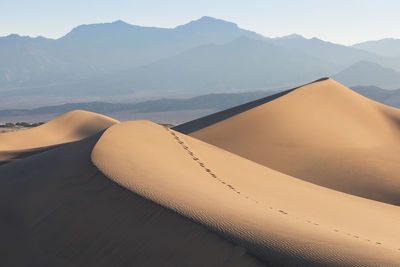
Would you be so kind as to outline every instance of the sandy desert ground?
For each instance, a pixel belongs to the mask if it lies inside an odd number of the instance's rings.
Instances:
[[[331,79],[310,84],[297,89],[273,101],[265,103],[216,123],[196,126],[196,120],[175,128],[177,130],[271,168],[295,177],[326,187],[347,193],[400,206],[400,110],[377,103],[360,95]]]
[[[149,121],[120,122],[104,116],[84,111],[70,112],[34,129],[0,134],[0,233],[3,240],[0,251],[2,262],[7,266],[400,266],[400,158],[400,111],[371,101],[330,79],[324,79],[277,95],[209,116],[170,129]]]

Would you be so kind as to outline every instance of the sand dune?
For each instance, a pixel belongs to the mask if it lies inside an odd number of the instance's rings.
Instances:
[[[79,140],[92,135],[118,122],[118,121],[108,117],[90,112],[77,110],[75,111],[69,112],[50,121],[40,126],[31,129],[13,132],[4,133],[0,134],[0,163],[6,161],[17,158],[22,158],[47,149],[50,147],[69,142]]]
[[[399,111],[363,98],[332,80],[322,80],[293,90],[190,123],[185,124],[185,131],[196,130],[191,134],[209,143],[148,121],[119,122],[103,116],[81,111],[68,113],[42,126],[30,130],[0,135],[0,156],[12,162],[0,166],[0,259],[4,266],[266,266],[400,266],[400,208],[392,204],[399,200],[399,134]]]
[[[145,199],[118,185],[106,177],[91,163],[90,156],[93,147],[102,133],[84,140],[63,145],[55,149],[7,164],[0,167],[0,231],[1,241],[0,250],[1,266],[179,266],[262,266],[259,260],[248,254],[246,250],[209,231],[205,227]]]
[[[145,121],[137,121],[117,124],[107,129],[93,149],[92,160],[101,172],[121,185],[142,196],[203,224],[250,251],[266,262],[291,266],[308,265],[387,266],[399,264],[400,254],[400,208],[395,206],[373,201],[328,189],[288,176],[193,138]]]
[[[262,104],[218,122],[199,126],[199,120],[175,128],[199,139],[227,150],[263,165],[295,177],[323,186],[344,192],[396,205],[400,205],[400,110],[385,106],[361,96],[331,79],[327,79],[298,88],[272,101]]]

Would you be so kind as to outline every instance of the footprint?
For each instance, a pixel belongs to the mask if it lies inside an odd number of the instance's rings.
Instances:
[[[173,137],[178,141],[178,143],[182,145],[183,149],[187,150],[189,155],[191,156],[193,160],[198,161],[199,165],[205,169],[212,177],[216,179],[221,183],[227,186],[232,190],[239,195],[241,195],[245,198],[250,200],[257,204],[260,204],[260,202],[251,198],[247,195],[243,195],[238,191],[231,185],[218,178],[210,169],[206,168],[204,163],[199,161],[199,158],[195,157],[193,152],[189,150],[189,147],[185,145],[183,141],[181,141],[179,137],[173,132],[168,128],[165,129],[170,132]],[[350,234],[351,233],[343,233],[346,235],[351,236],[351,235],[355,238],[359,239],[359,236]],[[320,224],[311,222],[310,220],[306,220],[307,223],[313,223],[313,225],[317,226]],[[281,213],[287,215],[288,213],[283,210],[277,210]],[[375,242],[376,245],[382,245],[382,243],[380,242]],[[333,231],[337,232],[341,231],[337,229],[333,229]],[[272,210],[275,208],[264,206]],[[371,239],[367,239],[368,242],[371,242]],[[400,247],[396,250],[400,251]],[[298,217],[295,218],[298,219]]]

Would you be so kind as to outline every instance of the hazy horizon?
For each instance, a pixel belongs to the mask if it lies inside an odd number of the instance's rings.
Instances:
[[[274,0],[144,0],[0,0],[0,234],[2,238],[0,266],[83,266],[87,267],[176,266],[232,266],[249,267],[272,266],[400,266],[400,37],[400,1],[390,0]]]
[[[83,24],[104,23],[122,20],[130,24],[142,26],[151,26],[165,28],[173,28],[204,16],[208,16],[236,23],[242,28],[254,31],[268,37],[278,37],[296,33],[308,38],[316,37],[323,40],[346,45],[351,45],[359,42],[389,38],[400,38],[396,27],[400,22],[400,17],[395,13],[400,7],[400,2],[391,0],[383,1],[371,1],[367,2],[358,0],[345,1],[341,0],[330,3],[314,0],[295,2],[287,0],[278,2],[253,0],[245,5],[239,1],[220,1],[211,5],[209,1],[188,1],[183,3],[177,0],[165,2],[158,0],[144,2],[119,0],[111,2],[107,1],[88,1],[81,3],[75,0],[60,2],[41,0],[33,2],[26,0],[7,0],[0,3],[1,14],[0,19],[1,26],[0,36],[6,36],[12,34],[35,37],[40,36],[56,39],[65,35],[75,27]]]

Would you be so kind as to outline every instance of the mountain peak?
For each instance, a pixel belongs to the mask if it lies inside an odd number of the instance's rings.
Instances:
[[[176,29],[191,29],[189,30],[196,29],[204,29],[217,28],[238,29],[238,28],[237,24],[219,19],[207,16],[204,16],[199,19],[195,20],[194,20],[186,24],[176,27]]]
[[[116,21],[104,23],[84,24],[78,26],[72,29],[68,34],[61,38],[69,38],[79,36],[85,36],[89,34],[94,34],[94,33],[98,34],[101,32],[110,32],[114,31],[123,30],[127,28],[131,28],[138,27],[125,22],[121,20],[116,20]]]
[[[197,20],[200,21],[216,21],[220,20],[209,16],[204,16],[199,19]]]
[[[0,39],[3,40],[7,40],[11,41],[9,40],[13,41],[26,39],[27,38],[18,34],[13,34],[15,33],[4,36],[0,36]]]
[[[43,41],[52,40],[47,38],[46,38],[42,36],[33,37],[29,36],[24,36],[17,34],[10,34],[6,36],[0,36],[1,39],[3,39],[11,41]]]
[[[122,20],[117,20],[115,21],[114,21],[110,24],[119,25],[130,25]]]
[[[285,36],[279,37],[277,38],[284,39],[305,39],[302,35],[294,33],[292,34],[287,35]]]

